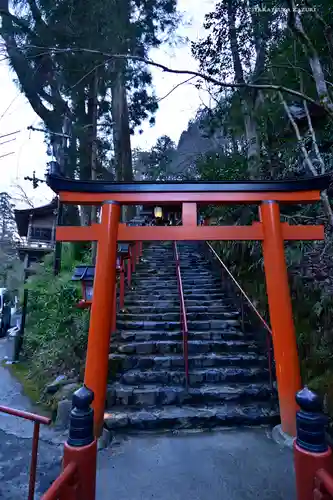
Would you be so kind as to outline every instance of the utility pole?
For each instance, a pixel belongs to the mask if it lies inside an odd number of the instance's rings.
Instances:
[[[28,127],[28,130],[36,131],[51,134],[51,141],[53,152],[57,165],[57,169],[61,175],[64,173],[66,164],[66,157],[65,153],[68,148],[68,141],[71,137],[71,119],[65,114],[63,122],[62,132],[51,132],[31,126]],[[62,242],[57,241],[55,244],[54,265],[54,275],[60,274],[61,269],[61,264]],[[47,181],[36,178],[35,173],[33,171],[33,177],[25,177],[25,180],[30,180],[33,184],[34,189],[37,188],[39,183],[44,183]],[[57,214],[57,225],[62,225],[63,221],[63,205],[59,202]]]

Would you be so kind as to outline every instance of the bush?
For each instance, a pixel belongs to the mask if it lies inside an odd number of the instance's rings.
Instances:
[[[52,257],[48,256],[43,263],[36,266],[36,274],[29,278],[27,285],[29,291],[28,310],[24,343],[24,355],[28,361],[31,376],[38,382],[44,384],[59,374],[65,374],[72,373],[79,374],[84,363],[87,343],[87,336],[89,321],[89,312],[77,309],[75,305],[81,297],[80,288],[76,283],[71,282],[71,278],[74,267],[79,263],[74,260],[73,246],[65,245],[63,249],[62,271],[56,278],[53,274],[52,267]]]

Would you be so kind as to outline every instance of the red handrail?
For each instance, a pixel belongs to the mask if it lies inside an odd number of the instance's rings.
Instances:
[[[268,333],[267,340],[268,362],[269,367],[270,383],[271,387],[273,386],[272,363],[271,344],[272,330],[257,309],[249,297],[228,268],[214,249],[210,243],[206,241],[207,246],[220,263],[240,292],[242,297],[244,297],[249,305],[255,313]]]
[[[177,245],[174,241],[174,250],[176,265],[176,269],[180,302],[180,317],[182,329],[183,341],[183,355],[184,359],[185,373],[186,386],[188,389],[189,383],[189,372],[188,349],[188,331],[186,309],[182,281],[180,268],[179,255]]]
[[[51,424],[51,419],[46,417],[37,415],[32,413],[20,410],[13,409],[5,406],[0,406],[0,412],[4,413],[21,418],[34,422],[34,427],[33,436],[31,457],[30,470],[29,487],[28,494],[28,500],[34,500],[36,477],[37,460],[38,450],[39,434],[40,428],[40,424],[49,425]]]
[[[316,472],[315,480],[314,499],[321,499],[319,498],[326,499],[333,498],[333,478],[325,469],[321,469]]]
[[[53,483],[46,493],[43,495],[41,500],[59,500],[62,498],[68,500],[79,500],[78,490],[77,492],[78,485],[76,480],[77,478],[77,465],[74,463],[69,463]]]

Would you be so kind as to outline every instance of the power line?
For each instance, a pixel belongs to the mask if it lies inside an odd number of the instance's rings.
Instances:
[[[10,155],[14,154],[14,152],[9,152],[11,153],[5,153],[7,154],[0,155],[0,159]]]
[[[17,131],[6,134],[0,135],[0,139],[4,138],[5,137],[11,136],[12,135],[17,134],[21,132],[21,130],[17,130]]]
[[[20,98],[21,93],[19,90],[16,96],[15,96],[7,107],[4,111],[0,116],[0,120],[2,120],[9,110],[14,103],[18,98],[19,96]]]
[[[1,142],[0,141],[0,146],[7,143],[12,142],[16,140],[16,138],[11,138],[13,139],[9,139],[5,141]]]

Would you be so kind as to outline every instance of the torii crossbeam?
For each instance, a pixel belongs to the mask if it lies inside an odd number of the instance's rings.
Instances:
[[[284,240],[324,240],[324,226],[292,225],[280,222],[280,204],[314,203],[320,199],[320,192],[329,188],[330,176],[323,176],[300,180],[278,181],[159,183],[140,182],[130,183],[118,183],[98,181],[77,181],[50,174],[47,179],[48,185],[58,194],[61,204],[102,205],[101,222],[87,227],[57,227],[56,236],[57,241],[97,241],[97,255],[93,298],[90,321],[85,374],[85,384],[95,392],[95,434],[100,435],[103,423],[108,367],[108,358],[115,288],[116,256],[117,241],[243,240],[262,241],[269,309],[273,338],[281,419],[283,431],[294,436],[296,429],[295,423],[296,409],[295,394],[301,387],[300,372],[284,249]],[[120,205],[161,205],[173,203],[182,204],[182,227],[132,227],[120,223]],[[249,226],[198,226],[197,221],[197,205],[254,204],[259,205],[259,221]]]

